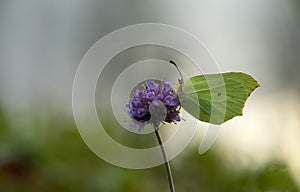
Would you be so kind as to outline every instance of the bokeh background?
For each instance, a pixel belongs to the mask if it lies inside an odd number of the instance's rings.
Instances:
[[[117,167],[105,162],[92,153],[82,140],[77,130],[72,114],[71,98],[74,75],[83,55],[98,39],[115,30],[128,25],[149,22],[163,23],[177,26],[194,34],[208,46],[219,63],[221,71],[242,71],[250,74],[260,82],[261,86],[249,99],[244,110],[244,116],[235,118],[224,125],[216,143],[207,153],[201,155],[197,153],[199,141],[195,141],[182,153],[171,162],[177,191],[205,191],[209,192],[230,191],[273,191],[300,191],[300,73],[300,0],[229,0],[225,1],[207,0],[192,0],[188,1],[170,0],[163,1],[117,0],[42,0],[0,0],[0,191],[88,191],[168,191],[164,170],[164,166],[143,170],[130,170]]]

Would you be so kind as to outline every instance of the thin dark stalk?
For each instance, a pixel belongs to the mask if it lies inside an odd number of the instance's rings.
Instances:
[[[183,82],[183,78],[182,74],[177,65],[174,61],[170,60],[170,63],[174,65],[176,68],[180,76],[180,79],[178,79],[180,84],[184,83]]]
[[[162,140],[159,133],[158,128],[159,127],[154,127],[156,136],[157,139],[161,149],[164,161],[164,163],[167,175],[169,186],[171,192],[175,192],[174,184],[171,171],[170,164],[169,164],[166,151],[162,142]]]

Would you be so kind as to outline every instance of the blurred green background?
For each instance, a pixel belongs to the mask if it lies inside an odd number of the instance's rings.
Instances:
[[[208,46],[218,61],[221,71],[241,71],[251,74],[260,82],[261,86],[250,98],[244,110],[244,116],[235,118],[224,125],[215,145],[205,155],[199,155],[197,151],[201,137],[201,133],[184,152],[171,161],[176,191],[202,191],[209,192],[238,191],[257,192],[261,191],[284,192],[300,191],[300,71],[300,0],[256,0],[248,1],[233,0],[223,1],[205,0],[175,1],[105,0],[64,0],[29,0],[25,1],[11,0],[0,0],[0,191],[106,191],[150,191],[169,191],[163,166],[144,170],[130,170],[117,167],[107,163],[92,153],[81,138],[74,122],[71,103],[72,85],[76,69],[85,53],[98,39],[119,28],[137,23],[154,22],[178,26],[194,34]]]

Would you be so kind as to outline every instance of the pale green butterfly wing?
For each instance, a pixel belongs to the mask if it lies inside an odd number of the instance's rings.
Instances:
[[[196,118],[202,121],[207,122],[214,124],[221,124],[226,121],[236,116],[242,115],[242,111],[245,103],[247,99],[250,95],[259,85],[256,80],[249,75],[242,73],[234,72],[229,73],[203,75],[195,76],[187,80],[182,86],[180,91],[181,105],[186,111]]]

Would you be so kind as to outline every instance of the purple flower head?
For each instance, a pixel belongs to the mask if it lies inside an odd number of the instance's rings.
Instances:
[[[133,119],[133,123],[131,123],[130,128],[133,129],[137,124],[139,127],[140,132],[146,124],[151,123],[156,127],[162,122],[173,123],[180,122],[181,118],[179,115],[180,103],[177,93],[173,90],[170,82],[165,82],[155,83],[153,80],[149,80],[146,84],[143,85],[143,89],[141,90],[136,89],[134,95],[126,106],[127,107],[129,116]]]

